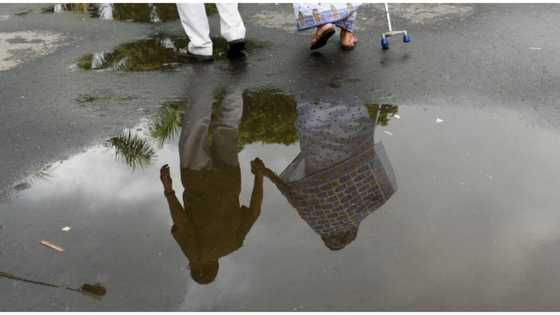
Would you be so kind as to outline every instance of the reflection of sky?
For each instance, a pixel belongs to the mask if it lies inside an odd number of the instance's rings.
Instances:
[[[534,301],[559,306],[553,294],[542,296],[542,290],[557,292],[560,287],[560,275],[550,271],[559,261],[557,246],[560,237],[557,188],[560,184],[560,139],[556,131],[533,126],[515,112],[488,109],[400,106],[401,119],[392,121],[387,128],[393,135],[377,132],[377,141],[383,141],[396,174],[399,189],[388,203],[365,220],[355,242],[341,252],[331,252],[289,206],[286,201],[270,182],[266,181],[262,214],[240,250],[222,259],[220,272],[215,282],[207,286],[193,284],[185,268],[185,258],[169,234],[170,220],[159,182],[159,166],[170,163],[176,191],[181,192],[176,144],[168,144],[158,151],[156,161],[148,169],[132,171],[122,161],[115,162],[112,150],[96,147],[62,162],[47,181],[38,180],[12,200],[2,204],[4,257],[11,257],[4,268],[54,281],[91,281],[90,274],[105,281],[110,293],[102,302],[95,303],[43,290],[30,291],[0,283],[0,293],[9,292],[7,301],[21,301],[15,294],[35,294],[34,305],[41,305],[53,300],[72,309],[87,307],[102,309],[267,310],[370,309],[466,309],[470,306],[494,308]],[[275,171],[281,171],[299,152],[298,144],[289,146],[252,144],[239,154],[243,179],[241,203],[248,204],[253,183],[248,161],[258,156]],[[41,239],[49,239],[68,248],[64,255],[53,254],[36,243]],[[72,232],[63,233],[58,230],[65,225],[73,226]],[[436,117],[444,118],[444,123],[435,123]]]

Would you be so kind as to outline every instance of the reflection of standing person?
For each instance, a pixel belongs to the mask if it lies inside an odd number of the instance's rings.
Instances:
[[[356,17],[356,12],[360,5],[351,3],[295,3],[293,6],[298,31],[302,31],[314,28],[316,29],[314,36],[311,42],[310,49],[314,50],[323,47],[331,36],[335,33],[335,26],[340,28],[340,38],[341,48],[348,50],[353,49],[358,40],[353,34],[353,24]]]
[[[176,197],[172,187],[168,166],[164,165],[161,170],[161,178],[173,221],[172,234],[189,261],[192,278],[199,283],[204,284],[212,282],[218,273],[220,258],[229,254],[241,247],[246,235],[260,215],[262,200],[263,167],[259,167],[262,163],[258,159],[252,162],[252,171],[256,175],[249,208],[239,204],[239,195],[241,191],[241,177],[237,153],[238,128],[242,112],[242,101],[240,93],[228,93],[217,110],[213,114],[211,100],[194,99],[185,113],[179,144],[179,149],[181,168],[181,180],[184,187],[182,206]]]
[[[360,223],[371,213],[385,203],[396,190],[396,183],[391,166],[381,143],[374,144],[374,133],[375,123],[369,118],[366,106],[321,102],[317,103],[301,102],[297,106],[298,116],[296,125],[299,135],[301,152],[279,177],[267,169],[266,174],[277,186],[312,229],[319,234],[327,247],[332,250],[342,249],[356,238]]]
[[[177,3],[177,8],[182,25],[189,39],[187,50],[189,56],[202,61],[209,61],[213,60],[213,44],[210,35],[209,25],[204,3]],[[229,47],[228,56],[233,57],[240,57],[245,49],[245,40],[246,30],[243,21],[239,12],[237,3],[215,3],[220,17],[220,28],[222,37],[228,42]]]

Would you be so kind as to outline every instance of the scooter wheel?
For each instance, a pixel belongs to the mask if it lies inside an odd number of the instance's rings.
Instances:
[[[383,50],[388,50],[389,48],[389,40],[387,38],[383,37],[382,36],[380,43]]]
[[[403,38],[403,43],[410,43],[411,41],[411,37],[408,35],[404,35]]]

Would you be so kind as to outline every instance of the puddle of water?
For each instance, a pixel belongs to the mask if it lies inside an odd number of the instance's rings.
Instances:
[[[164,22],[178,20],[178,15],[175,4],[167,4],[163,3],[150,5],[146,4],[128,4],[122,3],[122,4],[113,4],[113,13],[114,19],[118,20],[149,23],[147,22]]]
[[[112,69],[116,71],[139,71],[170,70],[182,64],[190,63],[186,55],[186,49],[188,42],[185,36],[170,36],[162,34],[157,34],[148,38],[120,45],[110,52],[99,52],[85,55],[79,59],[77,64],[79,68],[87,70]],[[214,58],[219,59],[226,59],[227,41],[222,38],[213,38]],[[258,49],[263,47],[264,43],[251,40],[247,40],[247,50]]]
[[[7,272],[36,274],[36,278],[77,283],[99,279],[102,285],[111,288],[101,303],[22,287],[0,287],[8,302],[31,294],[40,301],[55,301],[57,307],[73,310],[115,309],[138,310],[371,310],[515,308],[522,293],[525,304],[542,299],[541,291],[551,289],[541,276],[559,278],[542,268],[531,268],[536,258],[539,266],[556,266],[558,255],[547,254],[560,237],[557,214],[560,147],[557,132],[530,125],[518,113],[502,109],[439,106],[349,105],[334,99],[311,103],[271,89],[215,93],[213,99],[174,100],[163,104],[160,114],[125,132],[125,139],[98,145],[57,164],[49,172],[48,178],[36,180],[2,204],[5,248]],[[168,163],[173,193],[164,194],[159,167]],[[38,241],[46,238],[66,248],[62,255],[41,248]],[[149,145],[151,163],[130,162],[129,156],[144,159]],[[352,173],[366,165],[371,173]],[[70,232],[60,232],[61,226],[73,226]],[[384,145],[372,151],[374,140]],[[261,169],[257,156],[270,171]],[[262,188],[258,175],[266,174]],[[376,151],[362,161],[362,154]],[[276,131],[271,135],[263,125]],[[557,305],[552,298],[547,303]]]
[[[110,8],[111,14],[111,19],[122,21],[149,23],[155,23],[173,21],[178,20],[179,18],[175,4],[167,3],[147,4],[113,3]],[[103,15],[99,5],[89,4],[62,4],[59,9],[56,9],[55,4],[42,9],[42,13],[54,13],[59,10],[81,13],[88,13],[92,17],[98,18]],[[207,14],[210,15],[217,13],[216,5],[208,2],[205,6]]]
[[[32,12],[34,10],[30,9],[21,9],[23,10],[19,10],[14,13],[15,16],[25,16]]]

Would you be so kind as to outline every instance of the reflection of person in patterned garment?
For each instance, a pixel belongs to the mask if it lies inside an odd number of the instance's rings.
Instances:
[[[390,163],[386,156],[382,143],[374,144],[375,119],[370,119],[367,106],[359,105],[350,105],[334,102],[330,103],[324,101],[313,103],[304,101],[297,104],[298,117],[296,125],[298,130],[301,152],[279,176],[267,168],[264,175],[269,177],[312,229],[319,234],[327,247],[332,250],[341,250],[356,238],[360,223],[371,213],[385,203],[396,190],[396,183]]]
[[[219,269],[219,259],[239,249],[249,231],[260,215],[263,196],[263,173],[264,167],[258,158],[251,163],[252,170],[255,175],[254,186],[249,207],[241,206],[239,202],[239,195],[241,191],[241,177],[237,149],[239,124],[242,112],[242,98],[240,92],[227,93],[222,103],[213,114],[211,96],[203,96],[194,97],[185,114],[179,144],[179,149],[181,168],[181,180],[185,189],[183,195],[183,206],[176,197],[173,189],[168,165],[161,167],[161,178],[173,221],[172,234],[189,261],[192,278],[199,283],[206,284],[214,281]]]

